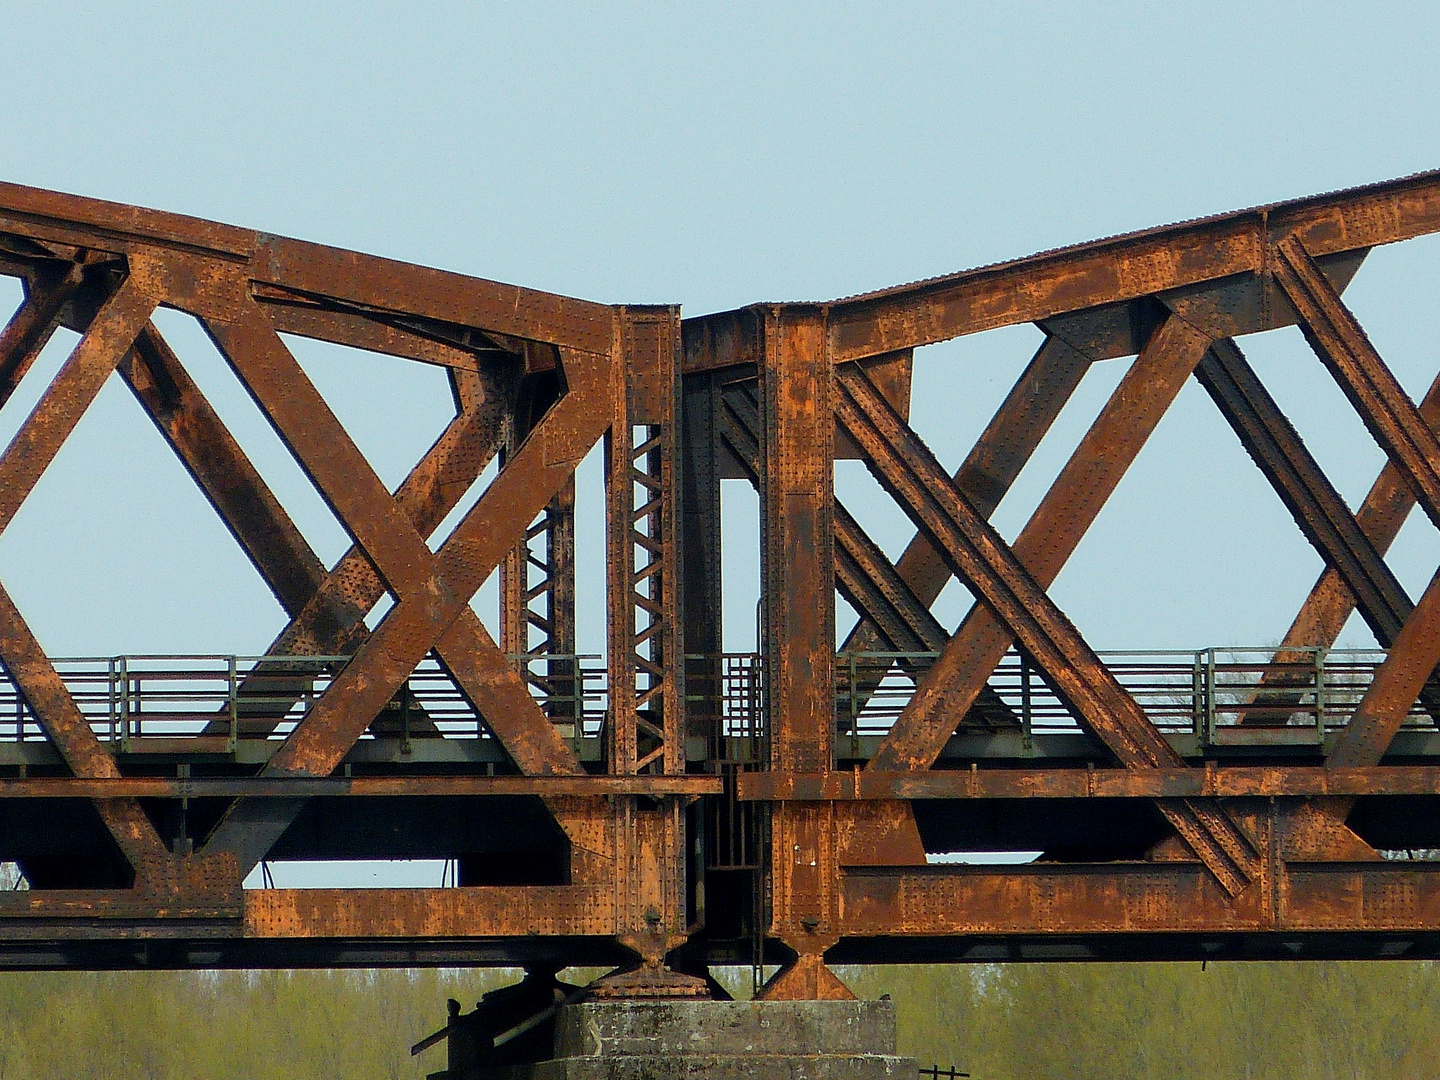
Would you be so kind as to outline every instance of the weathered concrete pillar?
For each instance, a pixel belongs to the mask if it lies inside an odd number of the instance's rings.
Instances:
[[[530,1080],[769,1080],[915,1080],[918,1071],[914,1060],[897,1056],[895,1011],[892,1001],[842,1001],[774,1002],[656,1001],[596,1002],[566,1006],[558,1012],[555,1034],[555,1058],[533,1065]]]
[[[446,1037],[449,1041],[449,1068],[428,1075],[433,1080],[917,1080],[916,1061],[896,1055],[896,1016],[893,1002],[848,1000],[798,1001],[602,1000],[568,1004],[581,988],[565,986],[543,971],[518,984],[486,995],[473,1013],[462,1015],[453,1001],[448,1026],[411,1048],[414,1054]]]

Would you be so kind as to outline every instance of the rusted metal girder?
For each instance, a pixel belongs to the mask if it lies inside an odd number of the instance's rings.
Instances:
[[[493,724],[514,724],[537,738],[547,759],[567,763],[574,758],[468,606],[468,600],[505,555],[502,538],[522,532],[568,477],[591,441],[601,434],[606,413],[584,415],[588,384],[605,385],[591,369],[598,363],[577,358],[568,370],[570,389],[437,552],[432,553],[305,376],[261,311],[250,307],[237,322],[208,327],[271,419],[396,598],[396,605],[266,767],[266,774],[327,775],[432,647]],[[208,843],[235,852],[245,870],[259,862],[290,821],[268,805],[256,809],[257,821],[240,805],[231,810]],[[580,438],[556,463],[546,429],[553,425]],[[528,741],[516,731],[511,738],[517,749]]]
[[[677,365],[680,344],[678,308],[627,308],[622,323],[624,375],[614,384],[613,421],[606,439],[608,643],[610,706],[608,750],[615,770],[626,775],[650,770],[665,773],[683,772],[684,639],[681,626],[678,552],[679,506],[675,445],[680,409]]]
[[[568,421],[586,409],[586,384],[608,387],[617,320],[612,309],[174,217],[7,186],[0,198],[0,233],[17,228],[25,240],[9,239],[38,260],[27,301],[4,338],[6,369],[14,385],[58,319],[76,321],[70,302],[79,283],[120,284],[115,300],[95,299],[100,312],[79,329],[91,331],[12,448],[0,508],[9,519],[129,342],[108,343],[112,307],[131,315],[131,295],[144,298],[131,322],[162,301],[197,315],[218,340],[228,343],[236,369],[360,544],[327,574],[158,336],[148,325],[122,372],[294,619],[278,651],[363,645],[368,635],[362,619],[386,588],[413,593],[432,561],[423,540],[466,492],[494,449],[498,422],[513,405],[494,378],[509,365],[560,361],[563,346],[572,400],[520,455],[531,469],[513,468],[471,517],[469,528],[489,542],[515,513],[515,490],[568,474],[610,419],[607,398],[578,429]],[[448,366],[457,400],[458,417],[391,502],[325,408],[306,413],[318,400],[274,332],[281,329]],[[665,792],[652,781],[632,781],[629,788],[578,787],[579,764],[467,609],[434,627],[436,651],[522,769],[577,775],[570,788],[535,788],[567,823],[580,876],[599,870],[613,844],[599,835],[610,828],[592,804],[622,790]],[[90,732],[15,612],[4,631],[17,642],[7,665],[35,713],[82,747]],[[471,587],[448,603],[461,606],[478,584],[473,537],[439,552]],[[263,833],[275,836],[304,804],[282,796],[270,801]],[[75,771],[119,779],[111,753],[100,751]],[[285,675],[261,670],[245,690],[275,689]],[[374,714],[363,703],[346,716],[358,735]],[[111,818],[130,804],[117,796],[96,805]],[[55,706],[47,704],[46,679],[62,692]],[[251,835],[248,852],[264,855],[265,839]],[[130,831],[155,832],[141,813]],[[227,818],[224,830],[245,813],[243,801]],[[165,850],[156,840],[142,857]],[[40,660],[26,664],[25,647]]]
[[[606,508],[608,705],[605,746],[609,771],[622,777],[685,773],[685,648],[681,614],[680,501],[677,442],[681,425],[680,324],[678,307],[625,307],[617,321],[615,354],[622,359],[614,371],[606,411],[610,421],[604,440]],[[632,795],[613,799],[617,925],[620,940],[642,958],[646,979],[665,980],[661,967],[666,954],[685,940],[688,930],[685,808],[677,798],[664,799],[651,808]]]
[[[1398,863],[1316,865],[1296,860],[1270,890],[1251,890],[1238,904],[1193,864],[1136,863],[1102,872],[1090,867],[1038,864],[1002,871],[972,866],[959,873],[945,871],[896,873],[881,870],[847,873],[840,884],[847,933],[888,938],[893,955],[897,941],[907,937],[1066,935],[1106,937],[1125,933],[1199,935],[1279,933],[1417,931],[1433,926],[1440,913],[1440,878],[1429,865]],[[1071,945],[1069,956],[1104,955]]]
[[[1277,245],[1276,276],[1288,300],[1295,306],[1306,339],[1332,374],[1432,522],[1440,526],[1440,440],[1384,364],[1361,327],[1298,237],[1291,235]],[[1440,581],[1433,581],[1396,635],[1390,652],[1330,756],[1336,766],[1368,764],[1379,760],[1440,659]]]
[[[499,637],[501,650],[509,657],[524,657],[522,674],[529,680],[536,677],[529,656],[562,654],[562,658],[546,662],[543,677],[547,686],[562,696],[573,689],[574,661],[563,657],[575,653],[575,559],[574,536],[575,484],[572,476],[506,555],[499,569],[500,611]],[[558,364],[547,361],[542,370],[531,370],[531,362],[520,355],[526,374],[505,405],[508,409],[497,414],[501,425],[500,450],[501,468],[512,457],[532,427],[559,394]]]
[[[498,433],[509,408],[512,390],[510,372],[504,367],[500,371],[454,372],[451,377],[458,413],[393,494],[396,502],[409,518],[416,533],[428,537],[461,500],[496,454]],[[362,621],[386,593],[384,582],[359,546],[350,548],[267,651],[274,654],[329,655],[348,653],[369,635]]]
[[[0,182],[0,231],[24,238],[54,259],[72,261],[81,253],[93,250],[121,255],[133,262],[136,253],[149,253],[185,268],[169,282],[167,301],[187,311],[203,306],[214,312],[234,308],[234,295],[225,296],[217,277],[224,267],[242,267],[256,300],[281,312],[281,329],[303,307],[362,315],[382,328],[413,329],[428,323],[461,328],[484,328],[484,332],[603,354],[610,348],[612,315],[604,305],[179,215]]]
[[[1058,336],[1048,335],[954,476],[955,482],[979,513],[990,518],[1081,381],[1092,361]],[[934,603],[951,577],[951,568],[922,532],[917,532],[894,566],[899,577],[926,608]],[[846,651],[873,651],[881,647],[878,627],[870,619],[862,619],[852,630],[841,647]]]
[[[1226,339],[1214,343],[1196,369],[1196,376],[1240,438],[1243,445],[1327,565],[1335,568],[1382,647],[1394,640],[1414,605],[1379,553],[1233,341]]]
[[[116,368],[285,610],[293,619],[322,585],[326,570],[280,503],[153,324],[149,322]]]
[[[103,306],[0,459],[0,530],[9,526],[15,514],[116,366],[134,343],[157,304],[154,285],[145,274],[132,272]]]
[[[60,370],[0,458],[0,531],[4,530],[119,361],[136,340],[158,302],[153,280],[146,273],[132,273],[103,305]],[[76,776],[113,777],[120,775],[113,758],[104,750],[8,594],[0,586],[0,659],[62,756]],[[137,875],[146,861],[164,856],[165,848],[138,803],[130,799],[96,805],[103,821]],[[17,336],[17,352],[29,354],[14,367],[27,366],[48,328]]]
[[[1398,467],[1426,514],[1440,527],[1440,441],[1378,355],[1359,324],[1298,237],[1291,235],[1277,245],[1276,279],[1298,313],[1301,329],[1386,454]]]
[[[59,324],[65,307],[74,297],[84,280],[84,264],[71,262],[62,272],[37,273],[24,302],[0,333],[0,407],[6,403]]]
[[[1281,644],[1288,648],[1307,644],[1328,647],[1337,639],[1356,602],[1340,573],[1328,565],[1316,581]],[[1400,470],[1388,458],[1355,515],[1356,524],[1383,558],[1415,505],[1415,497],[1403,480]],[[1418,407],[1422,418],[1433,431],[1440,427],[1440,376],[1436,377]]]
[[[0,798],[83,798],[106,799],[139,798],[305,798],[321,796],[424,797],[542,796],[546,798],[639,795],[655,798],[670,797],[692,798],[721,792],[720,778],[706,775],[681,776],[584,774],[571,776],[482,775],[476,776],[410,775],[372,776],[187,778],[146,776],[64,777],[33,777],[25,779],[0,779]]]
[[[687,660],[686,733],[706,741],[712,759],[719,756],[723,710],[721,704],[724,607],[722,582],[721,525],[722,383],[717,375],[709,374],[680,380],[681,392],[678,478],[680,513],[680,542],[679,605],[687,655],[711,658],[697,663]]]
[[[1403,628],[1396,637],[1385,661],[1378,670],[1345,729],[1338,737],[1326,760],[1336,767],[1351,767],[1377,763],[1382,758],[1403,721],[1440,662],[1440,574],[1427,587]]]
[[[1158,329],[1112,395],[1014,544],[1014,556],[1033,583],[1032,593],[1038,603],[1063,566],[1209,345],[1209,339],[1180,320],[1171,319]],[[988,602],[974,607],[931,669],[871,763],[871,768],[929,768],[953,730],[954,719],[967,711],[1016,635]],[[1159,764],[1168,750],[1153,730],[1123,723],[1122,714],[1095,708],[1095,714],[1113,730],[1106,742],[1126,764]],[[904,449],[889,449],[887,457],[901,469],[924,444],[902,428],[892,428],[895,437],[905,437]],[[889,447],[885,432],[875,431],[870,444],[879,452]],[[1013,615],[1022,619],[1023,604]],[[852,377],[848,385],[864,386]]]
[[[908,652],[938,651],[949,636],[893,565],[837,497],[833,511],[836,586],[862,617],[861,625],[870,630],[865,651],[886,650]],[[738,461],[745,465],[753,483],[758,487],[761,469],[759,404],[746,389],[727,398],[723,436]]]
[[[1301,530],[1340,581],[1381,646],[1391,646],[1415,606],[1361,526],[1232,340],[1216,341],[1195,373],[1289,510]],[[1427,682],[1420,692],[1427,709],[1440,715],[1440,689]],[[1296,697],[1283,692],[1266,694],[1264,700],[1281,708]],[[1330,645],[1339,631],[1334,634],[1303,638],[1309,647]],[[1264,712],[1245,717],[1250,723],[1264,720]],[[1271,679],[1265,685],[1281,685],[1284,679]]]
[[[575,607],[575,487],[573,477],[550,502],[540,517],[527,529],[524,538],[507,555],[500,568],[500,648],[508,657],[524,657],[526,678],[536,678],[530,669],[531,657],[557,656],[545,662],[543,682],[554,698],[572,698],[576,690],[574,654],[576,650]]]
[[[858,367],[838,372],[837,416],[866,453],[879,479],[938,547],[942,546],[953,567],[983,600],[983,610],[1000,621],[996,637],[1007,647],[1012,634],[1055,689],[1075,709],[1080,720],[1129,767],[1181,764],[1177,754],[1163,739],[1127,692],[1117,683],[1026,568],[1021,559],[970,506],[924,445],[874,390]],[[1259,872],[1257,853],[1250,839],[1216,807],[1189,801],[1162,801],[1162,812],[1230,894],[1240,893]],[[1189,357],[1188,365],[1181,361],[1186,377],[1208,342],[1189,327],[1180,328],[1181,344],[1172,346],[1162,326],[1158,355]],[[944,655],[915,693],[918,700],[943,668]],[[968,694],[972,704],[978,688]]]
[[[761,305],[684,322],[675,308],[599,305],[165,214],[0,184],[0,270],[22,278],[26,298],[0,335],[0,405],[12,394],[57,326],[82,338],[0,461],[0,529],[7,525],[113,370],[124,379],[290,616],[272,653],[341,656],[309,710],[312,684],[280,659],[258,664],[231,707],[194,736],[103,738],[1,589],[0,657],[17,703],[15,753],[3,757],[1,854],[37,871],[30,896],[0,898],[0,964],[25,940],[173,943],[184,957],[274,958],[291,941],[309,957],[518,961],[632,954],[656,969],[666,955],[790,962],[764,992],[772,998],[845,993],[824,956],[875,956],[878,941],[955,957],[976,942],[1076,941],[1099,956],[1105,939],[1286,942],[1322,933],[1409,947],[1440,930],[1440,878],[1429,864],[1385,864],[1376,851],[1440,846],[1440,826],[1427,824],[1440,784],[1425,732],[1407,732],[1404,761],[1386,750],[1401,723],[1422,724],[1440,648],[1440,583],[1411,604],[1383,557],[1415,501],[1440,525],[1440,379],[1418,408],[1405,397],[1339,296],[1371,247],[1440,229],[1440,173],[1127,236],[826,304]],[[1287,737],[1284,764],[1235,763],[1226,739],[1191,736],[1162,735],[1045,593],[1191,374],[1205,386],[1328,567],[1279,650],[1328,646],[1357,607],[1388,651],[1347,722],[1302,746]],[[280,336],[292,333],[446,368],[456,418],[393,494],[384,488]],[[960,468],[948,474],[905,422],[914,347],[1029,320],[1046,339]],[[1363,506],[1352,515],[1231,339],[1293,323],[1299,325],[1390,459]],[[195,315],[354,541],[332,568],[319,560],[150,319],[158,305]],[[1002,656],[1014,643],[1089,733],[1053,762],[1036,739],[999,767],[944,768],[970,752],[953,734],[968,714],[1004,710]],[[393,855],[428,827],[425,852],[465,862],[458,889],[240,891],[240,876],[261,858]],[[747,474],[761,491],[762,675],[721,655],[720,478]],[[587,714],[575,694],[575,465],[606,440],[606,672]],[[987,522],[1093,361],[1139,354],[1025,528],[1007,546]],[[837,592],[861,614],[846,651],[941,653],[900,662],[918,689],[883,740],[846,738],[837,769],[834,614]],[[47,876],[34,824],[63,819],[72,801],[89,799],[134,872],[135,886],[56,888]],[[834,497],[834,461],[859,455],[919,526],[894,563]],[[389,721],[429,656],[474,710],[463,741],[425,716]],[[1043,863],[1004,868],[926,866],[926,844],[1004,845],[1021,832],[1046,851]],[[953,636],[929,608],[957,573],[978,601]],[[499,645],[469,606],[478,586],[497,569],[504,581]],[[746,833],[712,869],[698,855],[721,805]],[[1310,689],[1262,677],[1257,702],[1305,712]],[[448,538],[432,537],[500,452],[499,472]],[[850,685],[849,719],[871,699],[879,665]],[[423,726],[434,753],[407,755],[408,734]],[[202,940],[244,943],[252,952],[196,951]],[[365,618],[388,593],[394,604],[372,632]],[[1114,765],[1077,768],[1103,745]]]
[[[837,499],[834,510],[837,588],[878,632],[882,647],[901,652],[936,652],[942,648],[949,635],[860,525]]]
[[[1294,765],[1230,765],[1219,768],[1176,767],[1135,769],[1054,767],[882,771],[862,770],[815,773],[756,772],[743,774],[738,781],[739,798],[749,801],[856,802],[904,799],[1120,799],[1426,795],[1440,794],[1440,767],[1397,765],[1350,767]],[[7,788],[0,781],[0,795]]]
[[[246,937],[300,939],[313,937],[342,939],[503,937],[552,936],[610,936],[620,927],[614,893],[602,886],[579,885],[539,887],[527,886],[463,888],[357,889],[271,889],[246,891],[242,928]]]
[[[422,536],[432,532],[461,499],[496,453],[497,435],[506,416],[513,382],[508,364],[497,370],[450,370],[449,377],[458,413],[397,489],[394,496]],[[350,655],[370,636],[364,619],[386,592],[372,563],[358,547],[351,547],[294,610],[278,595],[292,620],[266,650],[269,655]],[[247,734],[269,734],[301,694],[295,675],[281,662],[258,666],[240,686],[240,695],[262,697],[265,705],[243,711],[241,725]],[[227,721],[219,718],[206,729],[209,734],[226,733]],[[301,538],[293,558],[304,559],[309,549]],[[417,730],[433,729],[421,712],[414,725]]]
[[[831,769],[834,728],[834,556],[831,520],[834,504],[833,468],[835,425],[832,401],[832,373],[823,321],[818,311],[766,313],[761,392],[763,423],[761,441],[762,652],[766,661],[770,768],[822,771]],[[782,998],[788,994],[788,972],[808,970],[839,937],[833,864],[836,832],[830,807],[796,803],[771,808],[770,929],[801,957],[801,962],[771,981],[761,995]]]
[[[505,404],[496,390],[503,380],[489,381],[473,372],[451,371],[451,381],[459,412],[394,493],[397,501],[421,534],[432,532],[460,499],[495,454],[495,435]],[[297,610],[289,611],[291,621],[266,650],[268,655],[350,655],[370,636],[364,619],[386,593],[371,561],[353,545],[307,596]],[[238,695],[259,697],[265,704],[242,710],[241,729],[249,735],[269,735],[301,695],[303,682],[281,661],[259,665],[241,684]],[[434,728],[421,711],[410,722],[418,732]],[[211,735],[226,732],[228,720],[219,718],[206,729]]]
[[[836,588],[860,616],[841,651],[858,652],[938,653],[949,635],[929,611],[929,603],[917,596],[899,568],[893,565],[837,496],[833,512]],[[759,488],[760,406],[747,386],[724,396],[724,418],[720,426],[723,440]],[[858,711],[891,667],[891,657],[866,658],[851,690]],[[989,687],[982,689],[975,710],[986,726],[1016,723],[1013,713]],[[933,550],[921,536],[906,549],[913,552],[911,574],[931,584],[937,576],[928,572]],[[914,678],[919,678],[927,668],[902,656],[897,662]]]
[[[381,677],[402,680],[431,646],[521,770],[554,776],[552,787],[525,777],[435,779],[443,796],[540,796],[566,825],[576,879],[613,897],[624,918],[601,919],[601,934],[633,934],[654,899],[667,926],[684,930],[684,896],[675,888],[652,896],[650,870],[659,846],[682,858],[683,839],[658,845],[662,818],[674,835],[685,801],[718,785],[714,778],[584,776],[576,758],[465,605],[496,560],[504,536],[519,534],[553,487],[564,487],[580,458],[611,424],[611,372],[621,364],[620,314],[611,309],[176,217],[6,186],[0,193],[0,237],[22,252],[29,296],[2,339],[7,396],[58,321],[84,332],[82,342],[0,464],[0,526],[7,522],[116,365],[293,619],[276,651],[367,652],[366,614],[386,589],[397,595],[396,615],[381,626]],[[275,334],[279,329],[443,365],[450,369],[458,417],[393,498],[379,484]],[[267,791],[267,779],[242,780],[237,795],[260,785],[259,828],[241,824],[256,800],[242,799],[224,818],[205,856],[169,855],[133,796],[115,790],[95,803],[137,872],[137,893],[119,904],[88,892],[67,910],[79,919],[115,911],[112,934],[127,920],[184,920],[237,918],[240,876],[317,792]],[[198,315],[358,544],[333,570],[323,568],[147,318],[158,302]],[[0,627],[7,673],[79,777],[125,782],[110,748],[101,747],[12,605]],[[513,412],[505,371],[562,366],[567,399],[545,416],[448,543],[432,554],[424,540],[466,492],[494,451],[501,422]],[[343,702],[345,683],[282,747],[270,770],[327,773],[383,706],[372,673],[358,681],[375,699]],[[149,901],[156,882],[198,898],[202,871],[223,878],[220,906]],[[261,665],[245,691],[281,690],[286,674]],[[635,795],[665,800],[667,813],[635,815]],[[424,643],[394,632],[407,618],[428,627]],[[227,829],[242,857],[226,861],[208,853],[227,849]],[[632,799],[630,809],[606,811],[606,799]],[[613,857],[617,842],[629,845],[624,867]],[[265,735],[279,717],[255,717]]]
[[[1228,279],[1268,276],[1275,238],[1297,234],[1316,258],[1346,255],[1440,230],[1440,173],[1430,172],[1399,180],[1157,228],[848,298],[828,305],[835,343],[831,355],[836,363],[934,343],[1003,326],[1045,321],[1080,311],[1094,311],[1177,290],[1222,289]],[[756,363],[757,336],[749,309],[696,319],[684,368],[688,372]],[[1286,325],[1282,313],[1266,312],[1265,324],[1241,332]],[[1094,359],[1127,355],[1128,347],[1091,354]]]
[[[101,745],[5,590],[0,586],[0,659],[38,718],[47,735],[75,775],[82,778],[119,778],[121,772],[113,758]],[[133,869],[138,871],[145,859],[164,856],[165,848],[150,821],[133,797],[96,803],[102,820]]]

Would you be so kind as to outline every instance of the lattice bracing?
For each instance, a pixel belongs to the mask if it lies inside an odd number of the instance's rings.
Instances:
[[[0,335],[0,407],[60,327],[79,339],[0,458],[0,533],[9,525],[113,373],[125,383],[276,598],[287,624],[259,657],[50,657],[0,586],[0,859],[19,865],[32,888],[0,898],[0,964],[644,963],[612,988],[695,992],[682,973],[719,960],[785,968],[764,992],[779,997],[842,993],[826,961],[1035,957],[1434,955],[1440,942],[1440,862],[1404,856],[1440,849],[1440,584],[1409,592],[1388,553],[1412,510],[1440,526],[1440,378],[1417,403],[1406,394],[1343,297],[1371,248],[1440,231],[1440,176],[1430,175],[1167,227],[823,304],[765,304],[683,320],[676,306],[602,305],[152,211],[0,185],[0,271],[21,281],[25,298]],[[1276,646],[1119,654],[1099,650],[1058,604],[1054,585],[1193,379],[1325,568]],[[443,368],[456,406],[448,424],[393,491],[381,479],[291,350],[300,337]],[[1028,322],[1041,344],[966,455],[945,463],[910,420],[917,348]],[[1368,495],[1353,510],[1241,347],[1245,335],[1295,326],[1386,459]],[[350,539],[339,559],[322,560],[152,318],[161,307],[193,316]],[[721,491],[724,480],[748,481],[760,495],[758,649],[725,653]],[[242,889],[262,861],[438,859],[458,867],[445,885],[419,889]],[[1024,522],[1003,532],[994,517],[1097,362],[1125,357],[1130,362]],[[580,641],[577,466],[603,446],[605,639]],[[915,533],[893,550],[865,532],[868,508],[836,499],[835,461],[860,459]],[[1353,612],[1378,648],[1336,648]],[[955,864],[975,852],[1030,853],[1023,864]],[[958,620],[939,601],[952,580],[971,598]],[[492,575],[500,584],[495,622],[474,606]],[[859,615],[837,646],[837,597]]]

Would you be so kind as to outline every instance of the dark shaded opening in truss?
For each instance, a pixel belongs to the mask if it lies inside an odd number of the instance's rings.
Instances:
[[[32,801],[8,800],[0,803],[0,861],[16,863],[32,889],[130,889],[135,875],[101,820],[94,804],[88,800],[57,799]]]
[[[1172,832],[1168,824],[1148,800],[1097,799],[1049,800],[1041,813],[1026,800],[918,800],[913,803],[916,821],[927,853],[1043,851],[1038,861],[1067,862],[1097,862],[1138,859]]]
[[[538,797],[362,797],[313,798],[268,853],[274,861],[390,860],[399,859],[457,859],[459,885],[557,885],[569,883],[569,843]]]

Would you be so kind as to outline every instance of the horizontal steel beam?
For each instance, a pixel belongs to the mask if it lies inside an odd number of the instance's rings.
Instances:
[[[1440,924],[1440,863],[1378,861],[1367,863],[1282,863],[1273,868],[1277,876],[1273,889],[1252,890],[1237,904],[1194,863],[1060,864],[1037,863],[1000,869],[989,866],[937,866],[904,871],[881,869],[842,873],[840,885],[844,933],[858,936],[1080,934],[1187,934],[1280,931],[1327,932],[1427,932]]]
[[[146,248],[214,262],[245,265],[252,283],[280,287],[298,295],[341,301],[351,310],[369,309],[381,317],[398,314],[489,330],[595,353],[607,352],[611,344],[612,310],[605,305],[175,214],[7,183],[0,183],[0,232],[72,250],[95,249],[127,255]]]
[[[1250,275],[1263,279],[1269,274],[1272,244],[1289,234],[1298,235],[1315,258],[1339,256],[1440,231],[1440,170],[1402,179],[1122,235],[831,302],[804,306],[824,308],[831,335],[831,358],[837,363],[933,343],[1002,326],[1053,319],[1059,316]],[[760,309],[751,307],[686,319],[685,372],[755,362]],[[1283,305],[1260,302],[1270,321],[1253,329],[1272,329],[1292,321]]]
[[[300,798],[320,796],[508,796],[531,795],[549,797],[633,795],[695,797],[722,793],[722,779],[715,775],[581,775],[533,776],[407,776],[333,777],[269,776],[229,778],[116,777],[108,778],[52,777],[0,780],[0,799],[59,798]]]
[[[1159,798],[1350,795],[1440,795],[1440,766],[1382,766],[1347,768],[1277,765],[1137,769],[1045,767],[879,772],[864,770],[819,773],[773,772],[739,773],[736,793],[741,801],[862,801],[908,799]]]
[[[1271,243],[1288,234],[1298,235],[1313,256],[1325,256],[1413,238],[1440,229],[1440,171],[1415,177],[1128,234],[922,282],[849,298],[829,305],[833,360],[838,363],[896,349],[922,345],[1001,326],[1046,319],[1059,314],[1128,301],[1174,289],[1242,274],[1266,274]]]
[[[616,932],[615,891],[612,887],[574,885],[454,888],[342,889],[248,889],[244,895],[244,935],[250,937],[315,938],[430,938],[554,936],[599,936]]]

